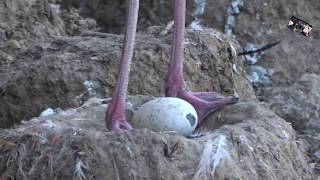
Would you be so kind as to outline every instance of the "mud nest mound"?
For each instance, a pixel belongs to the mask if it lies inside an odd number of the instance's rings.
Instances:
[[[145,129],[137,129],[126,132],[115,132],[106,130],[104,126],[104,115],[108,100],[92,99],[79,108],[66,110],[55,115],[35,118],[13,129],[0,131],[0,138],[1,152],[0,165],[1,179],[202,179],[313,179],[312,168],[308,168],[307,159],[295,138],[295,133],[290,124],[254,101],[242,102],[228,107],[208,117],[205,122],[192,137],[187,138],[171,132],[155,132]],[[135,96],[128,99],[127,119],[131,119],[133,112],[142,104],[153,97]],[[223,125],[218,124],[223,121]]]

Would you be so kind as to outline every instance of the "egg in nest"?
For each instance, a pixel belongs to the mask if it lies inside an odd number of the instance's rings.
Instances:
[[[147,128],[156,131],[175,131],[185,136],[192,134],[196,127],[198,122],[197,114],[196,111],[192,105],[186,101],[178,98],[170,97],[160,97],[152,100],[142,105],[134,114],[132,122],[131,122],[134,128]]]

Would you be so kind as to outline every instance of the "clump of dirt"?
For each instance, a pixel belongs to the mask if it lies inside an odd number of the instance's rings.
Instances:
[[[54,4],[51,4],[46,1],[32,0],[34,1],[18,0],[14,0],[8,1],[6,0],[1,3],[0,8],[0,43],[1,49],[7,51],[11,49],[22,49],[26,48],[35,43],[40,44],[54,36],[60,35],[64,35],[64,24],[57,14],[57,10]]]
[[[84,18],[79,15],[78,10],[74,8],[71,8],[67,10],[66,9],[62,9],[60,15],[61,19],[64,21],[65,27],[65,31],[68,36],[72,36],[79,35],[85,32],[90,31],[95,31],[99,30],[99,29],[95,20],[90,18]]]
[[[149,179],[233,179],[237,178],[244,179],[314,179],[313,174],[307,163],[307,157],[303,154],[302,149],[295,140],[295,132],[289,124],[269,110],[253,101],[241,102],[235,105],[229,106],[207,118],[199,130],[197,138],[186,138],[172,132],[155,132],[145,129],[138,129],[126,132],[105,131],[103,118],[106,106],[106,100],[92,99],[79,108],[64,111],[52,116],[35,118],[13,129],[0,131],[1,143],[0,170],[2,179],[10,178],[17,179],[46,179],[50,178],[55,179]],[[132,106],[128,111],[133,111],[151,97],[138,96],[129,98],[128,103]],[[224,121],[224,125],[215,126],[217,121]]]
[[[299,132],[300,132],[307,128],[311,125],[316,123],[316,122],[320,117],[320,92],[318,87],[320,86],[320,76],[316,74],[304,74],[301,78],[292,85],[288,86],[284,86],[276,87],[264,88],[257,94],[259,99],[266,102],[270,104],[270,108],[278,115],[283,118],[292,123],[294,128]]]
[[[8,127],[15,123],[29,119],[40,114],[40,112],[50,107],[57,108],[77,107],[90,97],[94,96],[101,97],[110,97],[115,86],[117,71],[122,49],[123,36],[92,32],[88,32],[80,36],[58,38],[46,46],[34,46],[14,57],[15,61],[6,69],[0,75],[4,77],[1,83],[0,112],[1,127]],[[186,32],[184,73],[187,84],[191,90],[200,91],[217,91],[225,95],[237,94],[242,98],[254,98],[254,92],[246,76],[242,63],[236,57],[237,44],[220,33],[211,29],[206,29],[201,32],[190,29]],[[164,28],[158,27],[150,28],[148,33],[138,34],[137,37],[129,85],[129,94],[139,94],[159,96],[163,95],[164,79],[169,61],[172,34],[162,34]]]
[[[27,56],[28,61],[32,62],[33,58],[38,59],[40,54],[42,53],[42,49],[48,45],[46,44],[58,36],[71,35],[76,35],[89,30],[95,30],[97,29],[95,21],[92,19],[80,17],[75,9],[61,11],[59,5],[46,1],[33,0],[35,1],[21,0],[14,0],[12,1],[5,1],[0,4],[0,48],[1,46],[0,55],[0,96],[2,96],[5,88],[3,85],[10,76],[11,66],[15,66],[15,63],[21,64],[26,63],[23,56],[20,56],[20,59],[16,57],[21,53]],[[14,62],[16,61],[23,61],[21,62]],[[23,52],[27,50],[29,52]]]
[[[320,85],[320,76],[316,74],[312,73],[313,74],[305,74],[296,82],[290,86],[285,86],[266,88],[261,89],[258,93],[258,98],[262,101],[266,102],[273,111],[278,115],[287,121],[292,123],[293,127],[300,134],[299,138],[306,142],[307,142],[305,148],[310,154],[312,160],[315,164],[318,173],[320,173],[320,139],[319,135],[320,129],[319,123],[320,117],[320,93],[319,89]]]

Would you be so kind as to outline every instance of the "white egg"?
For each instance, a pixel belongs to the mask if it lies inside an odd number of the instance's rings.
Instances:
[[[190,135],[195,129],[197,125],[198,120],[196,111],[192,105],[185,101],[181,99],[172,97],[160,97],[152,100],[142,105],[134,114],[133,119],[131,123],[134,128],[147,128],[156,131],[175,131],[185,136]]]

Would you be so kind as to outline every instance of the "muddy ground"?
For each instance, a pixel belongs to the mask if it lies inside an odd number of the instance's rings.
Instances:
[[[201,3],[206,1],[188,1],[184,73],[187,84],[191,90],[206,91],[215,90],[224,95],[237,94],[242,98],[239,103],[212,114],[198,130],[206,135],[202,137],[190,139],[166,132],[158,133],[143,129],[121,134],[107,131],[103,124],[103,111],[107,102],[92,104],[84,107],[84,103],[91,97],[103,98],[110,97],[116,81],[116,71],[121,54],[126,8],[125,1],[81,0],[47,1],[5,0],[0,4],[0,79],[0,128],[14,127],[14,129],[1,130],[0,137],[1,157],[0,178],[11,179],[31,179],[49,177],[53,179],[84,179],[83,175],[88,179],[179,179],[204,178],[251,179],[315,179],[320,172],[319,161],[320,141],[319,137],[320,105],[320,51],[314,47],[319,47],[319,31],[315,28],[311,37],[307,38],[289,31],[286,27],[287,20],[293,15],[306,20],[316,27],[320,24],[319,18],[320,4],[317,0],[307,2],[283,0],[279,1],[246,1],[236,0]],[[140,95],[159,96],[163,95],[163,80],[169,60],[172,29],[168,25],[172,19],[172,1],[141,1],[137,39],[129,87],[129,95]],[[199,171],[198,166],[203,154],[215,151],[217,141],[223,144],[222,153],[227,154],[216,169],[208,165],[205,171]],[[254,56],[236,57],[235,54],[246,49],[255,48],[280,40],[280,44],[269,50]],[[182,145],[173,161],[164,148],[163,139],[170,145],[177,143]],[[58,115],[36,118],[28,123],[20,125],[20,121],[27,121],[49,108]],[[201,20],[201,26],[194,26],[195,20]],[[62,165],[61,159],[71,159]],[[24,127],[36,126],[30,131]],[[45,167],[43,172],[39,171],[39,167]],[[206,155],[214,157],[213,152]]]

